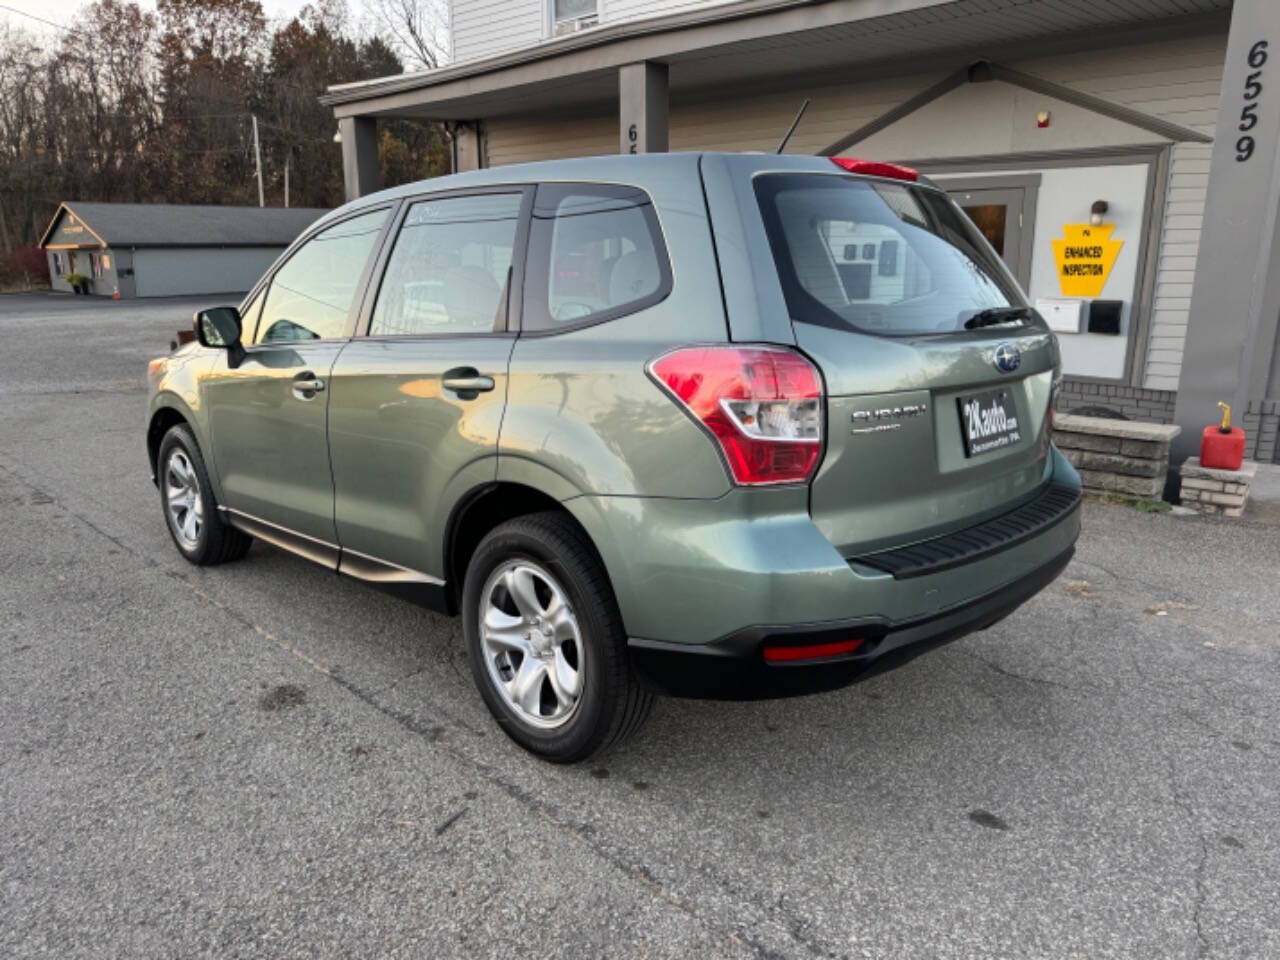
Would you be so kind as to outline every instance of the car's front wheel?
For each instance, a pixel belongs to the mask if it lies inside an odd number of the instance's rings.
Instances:
[[[621,618],[607,577],[595,550],[569,519],[554,512],[517,518],[496,528],[479,543],[464,580],[464,626],[474,679],[493,716],[512,739],[547,760],[566,763],[583,760],[625,738],[639,727],[651,708],[653,695],[640,687],[630,668]]]
[[[211,565],[241,559],[250,547],[253,538],[226,523],[218,513],[206,467],[198,445],[189,427],[175,424],[163,437],[157,456],[157,473],[162,504],[168,528],[176,546],[187,560],[197,565]]]

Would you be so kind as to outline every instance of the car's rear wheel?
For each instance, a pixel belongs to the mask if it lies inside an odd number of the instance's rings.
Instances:
[[[464,584],[464,626],[474,678],[491,713],[509,736],[527,749],[553,762],[577,762],[610,747],[636,730],[648,714],[654,697],[639,685],[630,668],[620,614],[603,566],[591,545],[569,519],[557,513],[542,513],[514,519],[496,528],[481,541],[467,569]]]
[[[157,456],[157,475],[167,527],[178,549],[187,560],[197,565],[213,565],[243,558],[253,541],[248,535],[224,522],[218,512],[205,464],[195,439],[187,425],[175,425],[164,435]]]

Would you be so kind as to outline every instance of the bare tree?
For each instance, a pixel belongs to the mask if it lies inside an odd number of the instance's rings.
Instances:
[[[281,201],[285,164],[289,168],[291,203],[314,206],[334,206],[342,197],[341,152],[333,143],[334,115],[317,100],[328,86],[401,73],[404,62],[394,47],[412,51],[413,66],[438,66],[447,47],[447,0],[377,0],[395,30],[366,25],[362,34],[350,24],[345,0],[313,0],[296,16],[269,29],[259,0],[157,0],[154,13],[136,0],[94,0],[57,34],[33,35],[0,23],[0,288],[21,281],[26,256],[45,262],[33,245],[61,200],[246,204],[256,201],[253,156],[248,144],[251,116],[258,117],[269,205]],[[448,145],[440,125],[389,119],[379,126],[379,151],[384,183],[407,182],[448,172]]]
[[[392,41],[392,46],[410,69],[435,69],[447,62],[449,53],[449,11],[448,0],[368,0],[365,6],[376,32]]]

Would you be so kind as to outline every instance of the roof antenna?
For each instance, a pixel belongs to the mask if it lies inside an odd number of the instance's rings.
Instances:
[[[809,98],[805,98],[796,116],[786,134],[778,146],[776,154],[782,154],[784,149],[798,126],[810,102]]]

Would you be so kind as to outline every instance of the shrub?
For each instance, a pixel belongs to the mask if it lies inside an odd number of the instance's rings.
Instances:
[[[12,251],[11,260],[18,276],[25,274],[34,283],[47,283],[50,279],[47,256],[44,250],[37,246],[31,245],[16,248]]]
[[[28,283],[36,287],[49,283],[49,261],[40,247],[15,247],[8,257],[0,257],[0,286],[11,289],[25,288]]]

